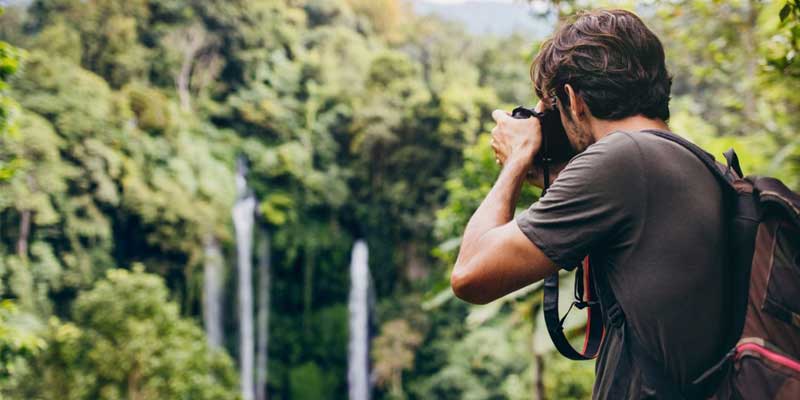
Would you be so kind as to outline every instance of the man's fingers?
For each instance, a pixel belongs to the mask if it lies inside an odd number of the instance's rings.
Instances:
[[[498,123],[505,120],[512,117],[509,115],[511,114],[506,111],[498,109],[497,109],[492,112],[492,117],[496,123]]]
[[[495,126],[490,133],[492,138],[492,141],[497,141],[498,136],[499,128],[498,126]]]

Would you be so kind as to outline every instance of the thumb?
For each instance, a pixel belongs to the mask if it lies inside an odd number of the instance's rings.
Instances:
[[[506,111],[498,109],[497,109],[492,112],[492,117],[494,121],[499,123],[500,121],[505,120],[511,118],[510,114]]]

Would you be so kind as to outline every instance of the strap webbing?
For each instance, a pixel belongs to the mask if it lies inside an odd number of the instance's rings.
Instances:
[[[737,154],[732,147],[730,149],[724,152],[723,154],[727,162],[728,167],[737,173],[738,177],[740,178],[744,177]]]
[[[589,261],[588,257],[583,260],[583,265],[577,268],[575,294],[576,298],[571,307],[587,308],[587,322],[583,350],[580,352],[573,348],[563,331],[563,323],[565,316],[561,318],[558,311],[559,287],[559,278],[557,273],[545,278],[543,292],[543,311],[547,330],[556,349],[564,356],[573,360],[586,360],[595,358],[599,352],[602,342],[604,332],[602,311],[596,296],[596,292],[591,274]]]
[[[559,288],[559,281],[558,272],[544,279],[543,296],[543,311],[547,330],[556,349],[567,358],[575,360],[586,360],[595,358],[599,352],[604,332],[602,311],[596,299],[596,292],[594,288],[594,282],[591,277],[589,261],[587,256],[578,270],[575,279],[575,300],[571,307],[587,308],[587,324],[583,351],[579,352],[573,348],[563,331],[563,322],[566,317],[560,318],[558,310]],[[548,143],[548,135],[542,135],[541,160],[544,186],[540,196],[544,196],[550,185],[549,165],[551,161]],[[535,117],[541,120],[545,115],[534,110],[523,107],[516,107],[512,113],[512,117],[521,119]]]

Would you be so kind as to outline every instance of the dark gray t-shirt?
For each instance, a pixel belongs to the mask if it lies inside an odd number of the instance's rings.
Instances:
[[[614,132],[603,138],[572,159],[543,197],[515,219],[519,227],[553,262],[564,267],[576,266],[585,255],[589,255],[595,273],[604,274],[625,315],[630,332],[636,336],[655,361],[665,366],[674,381],[684,386],[721,358],[720,342],[728,328],[724,319],[723,262],[725,244],[721,189],[713,176],[697,158],[678,144],[645,132]],[[629,399],[646,398],[653,389],[643,387],[641,372],[634,364],[633,371],[615,371],[625,353],[621,351],[621,337],[618,330],[608,334],[597,363],[593,399],[605,399],[611,382],[620,379],[627,383]]]

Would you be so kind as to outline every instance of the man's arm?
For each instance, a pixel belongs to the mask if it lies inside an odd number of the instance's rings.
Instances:
[[[492,134],[494,139],[501,146],[507,147],[509,156],[501,173],[493,188],[470,219],[463,236],[459,254],[451,276],[451,285],[455,294],[460,298],[471,303],[484,304],[537,281],[557,271],[557,267],[528,238],[512,219],[516,200],[532,159],[539,146],[539,125],[536,119],[516,120],[497,110],[493,115],[498,124]]]

